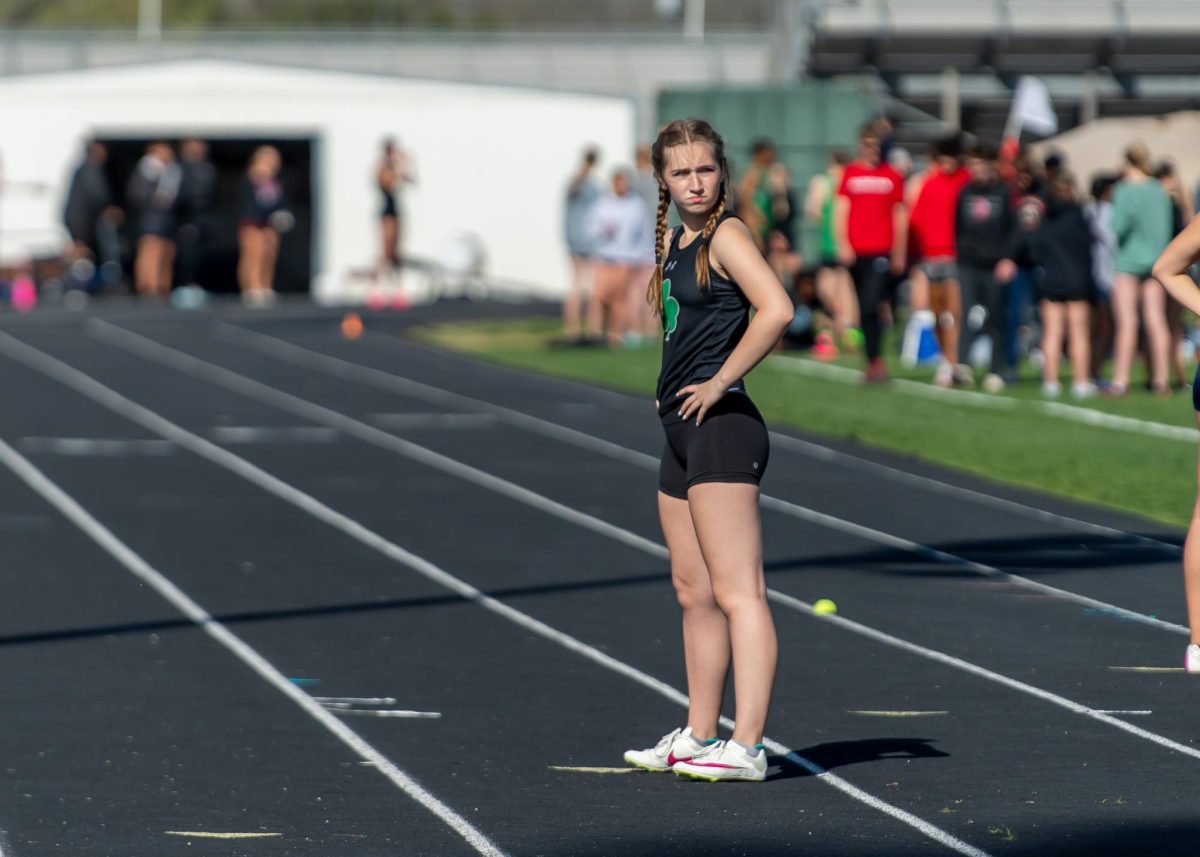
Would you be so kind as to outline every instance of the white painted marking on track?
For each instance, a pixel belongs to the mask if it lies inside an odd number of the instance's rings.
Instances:
[[[1099,710],[1101,713],[1116,716],[1148,716],[1153,714],[1152,710]]]
[[[380,413],[368,416],[370,423],[397,429],[474,429],[490,427],[498,421],[494,415],[485,413]]]
[[[133,352],[245,394],[260,401],[273,401],[316,421],[326,421],[352,434],[493,490],[655,556],[666,559],[668,553],[664,546],[610,523],[564,505],[522,487],[412,443],[381,432],[344,415],[181,352],[114,325],[94,319],[95,324],[113,332],[112,336]],[[769,588],[766,596],[774,602],[833,623],[881,643],[942,663],[1046,701],[1079,715],[1102,722],[1163,747],[1200,759],[1200,751],[1107,715],[1062,696],[1010,678],[954,656],[907,641],[835,614],[816,614],[809,603]],[[1012,580],[1015,576],[858,525],[839,521],[842,525],[931,558],[949,557],[955,565],[986,570],[988,574]],[[763,506],[791,507],[818,518],[832,517],[764,496]],[[1147,623],[1172,627],[1170,623],[1104,605]],[[1053,592],[1055,588],[1025,580],[1025,585]],[[1084,598],[1067,592],[1074,599]]]
[[[337,707],[330,709],[340,715],[367,716],[382,718],[413,719],[438,719],[442,717],[441,712],[433,712],[405,710],[358,709]]]
[[[26,453],[86,457],[159,456],[171,455],[177,451],[176,446],[168,441],[160,439],[128,439],[72,437],[23,437],[17,440],[17,447]]]
[[[907,718],[922,717],[943,716],[949,713],[944,710],[848,710],[847,713],[860,716],[891,718]]]
[[[607,775],[637,774],[646,772],[636,768],[628,767],[617,768],[613,767],[562,766],[548,766],[549,770],[561,772],[584,773]]]
[[[242,458],[181,427],[149,409],[125,397],[82,372],[4,333],[0,333],[0,352],[65,384],[83,395],[173,441],[289,503],[481,607],[656,692],[686,709],[687,696],[672,686],[490,596],[426,560],[385,539],[377,533]],[[764,745],[773,753],[785,755],[788,760],[844,794],[915,829],[939,844],[969,857],[989,857],[988,853],[967,843],[928,822],[865,791],[771,739],[764,739]],[[385,773],[394,766],[379,754],[365,759],[365,763],[380,766]],[[338,722],[333,715],[305,696],[322,717]],[[281,676],[285,693],[302,693]],[[720,722],[729,729],[734,725],[728,717],[722,717]],[[665,556],[665,548],[656,546]]]
[[[1108,666],[1109,671],[1116,671],[1142,673],[1173,673],[1186,671],[1184,667],[1146,666]]]
[[[0,438],[0,461],[48,503],[55,508],[106,552],[266,681],[295,703],[363,759],[371,762],[386,778],[448,825],[478,852],[487,857],[504,857],[504,853],[476,828],[416,782],[381,753],[290,681],[255,650],[213,617],[172,582],[119,539],[85,509],[9,445]],[[36,354],[54,363],[39,362],[47,368],[56,364],[52,376],[79,390],[78,382],[85,379],[96,386],[91,391],[114,403],[131,403],[81,373],[4,334],[0,334],[0,349],[11,355],[16,344],[34,353],[24,352],[27,365],[34,365]],[[190,443],[206,444],[213,450],[221,450],[198,436],[186,433]],[[142,409],[148,417],[152,412]]]
[[[164,831],[165,835],[191,838],[225,840],[233,840],[282,837],[282,833],[276,832],[224,832],[202,831]]]
[[[313,697],[315,701],[323,704],[338,705],[395,705],[399,701],[395,698],[389,697]]]
[[[209,430],[210,435],[216,442],[235,444],[266,443],[329,443],[337,440],[338,434],[336,430],[322,426],[268,427],[242,426],[216,426]]]

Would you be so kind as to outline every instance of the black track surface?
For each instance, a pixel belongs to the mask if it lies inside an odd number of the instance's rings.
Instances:
[[[640,683],[435,582],[370,541],[372,533],[606,656],[682,690],[684,684],[678,615],[663,560],[649,544],[570,521],[570,509],[658,544],[654,470],[627,453],[561,437],[546,421],[657,458],[662,432],[648,403],[612,392],[505,370],[406,342],[407,324],[480,314],[526,314],[528,308],[444,304],[373,321],[355,342],[340,337],[337,313],[310,309],[185,314],[118,307],[102,314],[0,317],[0,366],[6,382],[0,437],[126,546],[313,697],[395,697],[395,708],[441,713],[437,720],[338,715],[348,727],[508,855],[893,855],[954,853],[948,846],[779,758],[766,785],[707,786],[660,775],[554,771],[558,767],[620,767],[624,749],[648,745],[684,719],[681,707]],[[775,441],[763,494],[838,520],[763,509],[768,585],[799,600],[836,599],[840,616],[887,635],[890,641],[775,603],[782,656],[769,735],[866,793],[990,855],[1200,854],[1199,758],[1177,748],[1200,748],[1195,682],[1180,672],[1116,671],[1110,667],[1179,667],[1186,637],[1071,598],[1069,592],[1184,625],[1178,532],[1125,515],[985,482],[898,456],[810,438],[853,459]],[[165,600],[7,467],[0,467],[0,675],[0,852],[9,857],[44,855],[474,855],[478,850]],[[292,487],[280,494],[179,442],[56,452],[46,439],[164,440],[157,418],[215,444]],[[82,373],[122,398],[52,378],[30,348]],[[940,560],[845,525],[847,521],[953,555]],[[185,838],[167,831],[280,834],[256,839]],[[317,517],[292,488],[343,516],[341,528]],[[1114,716],[1151,734],[1133,735],[1089,711],[1152,711]],[[874,462],[940,481],[918,485],[863,462]],[[308,429],[245,440],[237,428]],[[290,395],[231,388],[235,375]],[[1002,571],[1062,589],[1058,595],[998,575]],[[999,506],[945,487],[958,486],[1013,502]],[[944,712],[922,717],[865,716],[857,711]],[[907,643],[957,659],[953,664],[900,646]],[[1033,507],[1076,519],[1036,517]]]

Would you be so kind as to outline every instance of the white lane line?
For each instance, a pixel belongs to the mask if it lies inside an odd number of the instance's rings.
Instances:
[[[652,556],[666,559],[667,551],[664,546],[608,522],[566,506],[522,487],[411,443],[380,432],[347,416],[283,392],[264,384],[158,343],[128,330],[101,322],[110,334],[102,337],[160,364],[242,393],[258,401],[268,401],[316,420],[335,423],[345,432],[381,446],[526,503],[540,510],[643,551]],[[1071,712],[1102,722],[1159,745],[1200,759],[1200,751],[1162,736],[1134,726],[1061,696],[1000,674],[948,654],[916,644],[834,614],[814,612],[811,604],[769,588],[767,597],[777,603],[837,624],[841,627],[882,643],[964,671],[1062,707]],[[894,537],[887,537],[898,543],[906,543],[930,555],[941,553]]]
[[[380,413],[371,415],[367,418],[373,423],[395,429],[473,429],[490,427],[496,423],[496,417],[486,413]]]
[[[134,455],[149,456],[161,456],[170,455],[177,451],[175,445],[167,441],[159,439],[133,439],[66,437],[22,437],[17,440],[17,447],[27,453],[87,457],[118,457]]]
[[[1152,710],[1100,710],[1100,713],[1116,716],[1148,716],[1153,714]]]
[[[274,832],[224,832],[202,831],[164,831],[164,835],[202,839],[233,840],[282,837],[282,833]]]
[[[316,701],[322,704],[333,705],[395,705],[399,701],[395,698],[389,697],[322,697],[318,696],[312,698]]]
[[[442,717],[441,712],[431,712],[397,709],[387,710],[343,708],[327,706],[336,714],[350,716],[367,716],[381,718],[416,719],[438,719]]]
[[[609,767],[565,766],[548,766],[549,770],[562,772],[587,773],[606,775],[640,774],[645,772],[639,769],[630,767],[617,768]]]
[[[8,444],[0,438],[0,461],[35,492],[130,572],[246,665],[262,679],[282,693],[365,761],[372,763],[387,779],[449,826],[479,853],[488,857],[503,857],[504,853],[468,821],[426,790],[355,732],[292,683],[258,652],[214,618],[202,607],[118,538],[85,509]]]
[[[359,364],[315,352],[269,336],[220,322],[217,331],[258,351],[292,363],[324,371],[330,374],[405,395],[456,406],[481,408],[520,428],[650,470],[658,470],[659,458],[562,425],[502,406],[469,397]],[[1050,596],[1063,598],[1085,606],[1115,611],[1131,620],[1143,622],[1179,634],[1189,634],[1186,627],[978,563],[910,541],[763,494],[764,505],[778,512],[909,552],[916,552],[927,559],[960,567]],[[990,506],[1024,509],[1035,518],[1069,526],[1080,526],[1095,532],[1159,546],[1178,552],[1176,546],[1109,528],[1091,524],[996,498],[989,498]],[[886,473],[902,474],[910,484],[942,486],[949,493],[976,493],[859,459],[855,459]],[[825,448],[772,432],[772,440],[806,453]],[[830,455],[854,458],[828,449]]]
[[[230,443],[272,443],[283,442],[306,443],[329,443],[337,440],[338,434],[335,430],[321,426],[275,427],[237,426],[218,426],[209,430],[210,437],[219,442]]]
[[[1195,443],[1198,437],[1196,428],[1172,425],[1110,414],[1094,409],[1054,402],[1029,401],[1006,396],[998,396],[966,391],[942,388],[906,379],[896,379],[891,382],[892,388],[900,392],[954,404],[998,410],[1028,410],[1083,424],[1172,440]],[[768,358],[770,365],[792,373],[825,378],[845,383],[859,383],[861,372],[819,363],[802,358],[773,356]]]
[[[859,716],[890,718],[908,718],[921,717],[944,716],[949,713],[944,710],[848,710],[847,713]]]
[[[75,368],[0,331],[0,352],[54,379],[90,399],[230,471],[384,555],[487,610],[646,687],[687,709],[687,696],[670,685],[488,595],[418,555],[412,553],[257,466],[170,421],[155,412],[127,398]],[[861,789],[772,739],[764,739],[765,746],[844,794],[915,829],[945,847],[970,857],[989,857],[988,853],[964,842],[928,822]],[[281,690],[301,695],[324,719],[343,727],[341,723],[280,674]],[[364,756],[363,764],[382,764],[395,769],[381,754],[377,758]],[[732,730],[733,722],[723,717],[721,723]],[[665,548],[654,546],[665,556]]]
[[[1109,671],[1144,673],[1180,673],[1185,672],[1185,667],[1145,666],[1108,666]]]

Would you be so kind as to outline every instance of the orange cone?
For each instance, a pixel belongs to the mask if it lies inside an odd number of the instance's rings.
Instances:
[[[362,335],[364,327],[360,316],[355,312],[348,312],[344,317],[340,326],[341,333],[343,337],[349,340],[356,340]]]

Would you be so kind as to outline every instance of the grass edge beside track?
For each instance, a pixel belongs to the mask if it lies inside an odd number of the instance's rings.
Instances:
[[[835,380],[794,373],[781,363],[794,357],[770,358],[752,372],[746,383],[768,423],[897,452],[1001,482],[1105,506],[1180,527],[1188,524],[1195,495],[1196,444],[1042,417],[1025,409],[997,410],[976,408],[950,398],[935,401],[886,387],[863,389]],[[621,351],[553,347],[556,323],[546,319],[520,321],[460,322],[412,329],[407,334],[421,343],[474,356],[501,365],[651,398],[659,366],[657,347]],[[1133,396],[1119,403],[1128,415],[1136,415],[1141,401]],[[1162,403],[1150,402],[1148,420],[1158,418]],[[1190,416],[1190,403],[1178,396],[1171,400]]]

